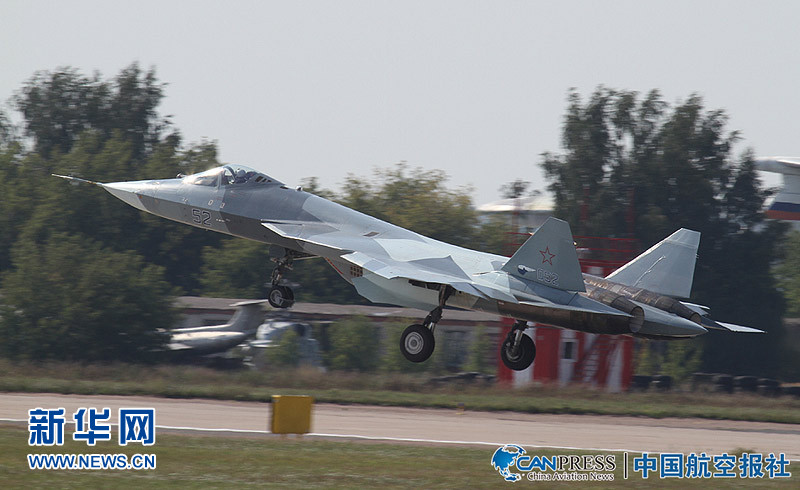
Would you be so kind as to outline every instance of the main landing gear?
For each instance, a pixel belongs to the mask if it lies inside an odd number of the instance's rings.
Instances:
[[[518,320],[514,325],[501,346],[501,358],[505,366],[513,370],[520,371],[529,367],[532,363],[536,354],[535,344],[529,336],[524,334],[524,331],[527,326],[527,322]]]
[[[447,300],[454,291],[450,286],[443,286],[439,293],[439,305],[428,314],[422,324],[413,324],[406,328],[400,337],[400,349],[405,358],[416,363],[423,362],[430,358],[435,348],[434,331],[437,323],[441,320],[443,309]],[[536,354],[535,344],[531,338],[523,333],[527,326],[527,321],[518,320],[513,326],[503,343],[501,349],[501,358],[505,366],[513,370],[520,371],[526,369],[532,364]]]
[[[442,286],[439,293],[439,305],[430,312],[425,319],[422,324],[413,324],[406,328],[401,336],[400,343],[400,349],[403,355],[410,361],[418,363],[426,361],[433,353],[435,346],[435,339],[433,333],[437,323],[441,320],[442,316],[443,308],[447,300],[454,291],[450,286]]]
[[[294,257],[291,251],[287,250],[283,257],[272,259],[276,264],[276,266],[272,273],[271,280],[272,286],[268,294],[268,301],[273,308],[290,308],[294,303],[294,295],[292,289],[287,286],[279,285],[280,281],[286,271],[292,270],[292,265]]]

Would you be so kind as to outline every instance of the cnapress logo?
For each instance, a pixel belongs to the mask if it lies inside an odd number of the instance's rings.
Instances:
[[[505,481],[515,482],[524,478],[530,481],[613,481],[616,468],[616,456],[611,454],[575,455],[555,455],[551,456],[529,455],[523,447],[513,444],[508,444],[497,448],[491,459],[491,466],[498,471]]]
[[[515,482],[524,479],[531,481],[614,481],[618,465],[622,470],[622,478],[626,480],[630,477],[669,479],[714,479],[718,478],[743,479],[782,479],[791,478],[792,474],[788,469],[791,463],[784,453],[754,453],[744,452],[740,454],[672,453],[642,453],[638,456],[633,456],[631,466],[628,452],[623,452],[619,459],[613,454],[560,455],[545,456],[529,455],[521,445],[507,444],[499,447],[492,456],[491,465],[506,481]]]

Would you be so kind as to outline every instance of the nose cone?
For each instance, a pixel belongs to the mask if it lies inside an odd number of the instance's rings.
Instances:
[[[121,182],[101,184],[104,189],[119,199],[134,207],[143,211],[147,211],[141,200],[146,197],[153,197],[155,194],[155,186],[153,181],[132,181],[128,182]]]

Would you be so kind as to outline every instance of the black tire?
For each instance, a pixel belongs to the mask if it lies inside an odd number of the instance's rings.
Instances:
[[[284,286],[274,286],[269,292],[268,297],[268,301],[273,308],[288,308],[294,304],[294,296],[291,288]]]
[[[400,338],[400,349],[406,359],[415,363],[423,362],[431,356],[435,347],[435,339],[433,334],[429,328],[419,324],[414,324],[406,328]]]
[[[295,302],[294,297],[293,291],[290,287],[286,286],[280,286],[284,288],[285,298],[286,309],[287,308],[293,306],[294,302]]]
[[[513,343],[511,338],[507,338],[504,342],[501,348],[501,358],[505,366],[512,370],[519,371],[523,370],[529,367],[535,359],[536,351],[535,345],[531,337],[523,334],[520,343],[516,356],[512,356],[511,352]]]

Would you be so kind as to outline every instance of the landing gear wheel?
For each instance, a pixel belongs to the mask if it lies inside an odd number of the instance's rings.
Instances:
[[[292,289],[286,286],[273,286],[268,295],[268,300],[271,306],[275,308],[290,308],[294,303],[294,297]]]
[[[514,340],[513,336],[509,336],[503,343],[501,349],[501,358],[506,367],[513,370],[520,371],[529,367],[532,363],[535,357],[536,353],[535,345],[532,339],[527,335],[522,335],[517,350],[516,355],[513,354],[513,344]]]
[[[400,338],[400,349],[404,356],[410,361],[418,363],[427,360],[433,352],[435,347],[435,339],[433,334],[429,328],[419,324],[415,324],[406,328]]]

